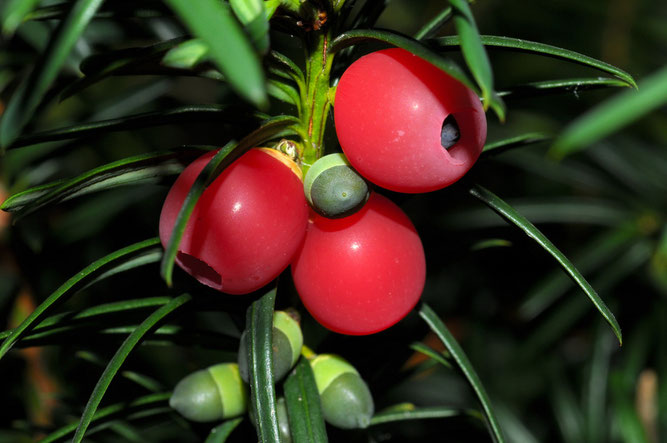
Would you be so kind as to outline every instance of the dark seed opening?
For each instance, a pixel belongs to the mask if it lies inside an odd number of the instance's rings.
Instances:
[[[185,269],[200,282],[215,289],[221,289],[222,285],[222,278],[216,271],[205,262],[191,255],[182,252],[178,252],[177,259],[182,267]]]
[[[444,121],[442,125],[441,134],[441,145],[446,149],[448,149],[455,145],[460,139],[460,130],[455,118],[451,113]]]

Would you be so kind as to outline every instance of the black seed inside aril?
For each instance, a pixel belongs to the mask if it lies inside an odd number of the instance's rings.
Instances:
[[[455,145],[460,139],[460,130],[454,117],[451,113],[444,121],[442,126],[441,133],[441,145],[446,149],[448,149]]]

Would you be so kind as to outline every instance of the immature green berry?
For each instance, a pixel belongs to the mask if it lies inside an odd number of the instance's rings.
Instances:
[[[347,216],[359,210],[369,198],[369,191],[367,183],[351,166],[343,154],[337,153],[327,155],[316,161],[308,171],[304,179],[304,189],[307,200],[315,211],[328,218],[339,218]]]
[[[374,405],[372,396],[367,385],[353,366],[339,356],[328,354],[323,354],[318,356],[310,362],[321,399],[322,409],[325,420],[332,425],[344,429],[367,428],[374,413]]]
[[[303,345],[303,336],[295,313],[289,313],[285,311],[275,311],[273,318],[273,335],[272,339],[273,343],[273,371],[274,381],[280,380],[296,363],[300,355],[301,349]],[[244,381],[248,382],[249,378],[247,359],[247,333],[245,330],[241,337],[238,355],[238,362],[241,376]]]
[[[234,363],[222,363],[192,373],[183,378],[176,386],[169,402],[170,406],[189,420],[200,422],[216,421],[241,415],[246,412],[248,395],[247,388],[240,376],[238,365]]]

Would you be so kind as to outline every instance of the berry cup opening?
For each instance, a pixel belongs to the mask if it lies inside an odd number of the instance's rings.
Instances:
[[[441,131],[441,144],[444,149],[448,150],[454,146],[460,139],[460,129],[456,120],[453,114],[449,114],[444,120],[442,124]]]
[[[176,262],[187,272],[194,277],[200,282],[208,286],[217,290],[222,290],[222,277],[210,266],[205,262],[189,254],[179,251],[176,258]]]
[[[481,126],[480,120],[485,117],[472,108],[464,108],[448,114],[442,122],[440,138],[442,147],[449,156],[453,164],[466,165],[472,165],[476,160],[481,152],[486,134],[486,128]]]

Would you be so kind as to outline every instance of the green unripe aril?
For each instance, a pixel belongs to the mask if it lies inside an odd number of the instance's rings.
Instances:
[[[303,336],[298,321],[291,315],[284,311],[275,311],[273,318],[272,346],[273,350],[273,371],[274,381],[280,380],[294,365],[298,359],[303,345]],[[243,380],[248,382],[249,378],[247,359],[247,333],[245,330],[241,337],[238,355],[238,361],[240,373]]]
[[[169,402],[170,406],[189,420],[200,422],[216,421],[241,415],[246,412],[248,395],[246,385],[241,379],[237,363],[222,363],[192,373],[183,378],[176,386]]]
[[[360,209],[369,198],[369,190],[366,182],[351,166],[343,154],[337,153],[327,155],[316,161],[308,171],[304,180],[304,188],[306,197],[312,208],[321,215],[330,218],[339,218],[347,216]]]
[[[278,421],[278,425],[280,438],[281,443],[291,443],[292,441],[287,412],[286,401],[284,397],[279,397],[276,403],[276,412]]]
[[[353,366],[339,356],[323,354],[318,356],[310,362],[321,399],[322,411],[325,420],[332,425],[344,429],[367,428],[374,413],[374,405],[372,396],[367,385]]]

